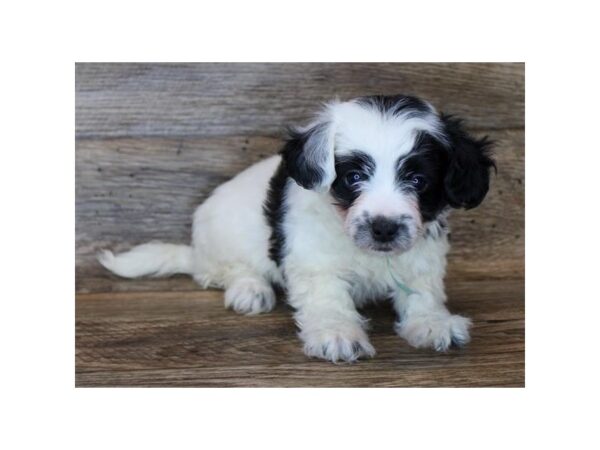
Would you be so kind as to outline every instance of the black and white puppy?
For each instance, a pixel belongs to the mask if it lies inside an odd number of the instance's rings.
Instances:
[[[194,214],[192,246],[148,242],[118,256],[106,250],[99,255],[100,262],[111,271],[124,277],[155,276],[183,273],[191,275],[201,286],[225,288],[225,306],[247,315],[271,311],[275,304],[274,283],[285,287],[307,355],[334,361],[352,361],[375,353],[365,330],[365,320],[356,309],[369,300],[391,298],[398,315],[395,331],[415,347],[430,347],[440,351],[469,342],[470,319],[449,313],[445,305],[444,279],[448,246],[446,218],[451,208],[473,208],[480,204],[488,191],[490,170],[495,165],[489,154],[490,141],[469,137],[458,120],[439,114],[429,103],[410,96],[370,96],[328,103],[308,126],[292,129],[280,154],[253,165],[216,189]]]

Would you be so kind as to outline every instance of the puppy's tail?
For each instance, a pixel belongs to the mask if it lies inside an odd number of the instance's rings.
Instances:
[[[158,242],[151,242],[137,246],[126,252],[115,255],[110,251],[106,250],[101,251],[97,256],[99,262],[107,269],[120,276],[128,278],[133,278],[145,276],[160,277],[179,273],[191,275],[193,270],[193,254],[191,246],[170,244]]]

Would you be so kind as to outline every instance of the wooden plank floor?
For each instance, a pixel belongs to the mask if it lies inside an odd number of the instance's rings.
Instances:
[[[183,291],[123,292],[78,294],[76,301],[76,386],[178,386],[217,387],[236,386],[291,387],[327,386],[331,387],[456,386],[524,386],[524,285],[523,280],[449,281],[450,310],[473,318],[472,341],[465,349],[454,349],[444,354],[411,348],[392,331],[394,315],[389,304],[381,304],[367,308],[363,313],[371,319],[370,338],[378,353],[373,359],[351,364],[333,364],[303,356],[289,307],[281,302],[273,313],[253,317],[241,316],[223,309],[221,291]],[[155,281],[158,290],[164,281]]]

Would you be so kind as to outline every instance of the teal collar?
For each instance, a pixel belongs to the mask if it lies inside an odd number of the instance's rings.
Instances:
[[[387,258],[387,264],[389,273],[391,277],[399,289],[403,291],[406,295],[410,295],[415,294],[418,292],[414,290],[413,290],[399,280],[392,270],[392,268],[390,258]]]

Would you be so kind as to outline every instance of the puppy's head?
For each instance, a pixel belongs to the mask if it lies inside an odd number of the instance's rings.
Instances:
[[[487,193],[489,185],[489,172],[494,163],[489,154],[490,142],[486,139],[477,140],[466,133],[460,121],[437,113],[431,105],[417,98],[399,95],[363,97],[346,102],[330,102],[309,126],[292,130],[282,153],[289,175],[303,188],[325,193],[336,208],[343,221],[346,232],[361,249],[385,252],[400,252],[410,249],[422,233],[426,224],[437,219],[448,207],[469,209],[479,205]]]

